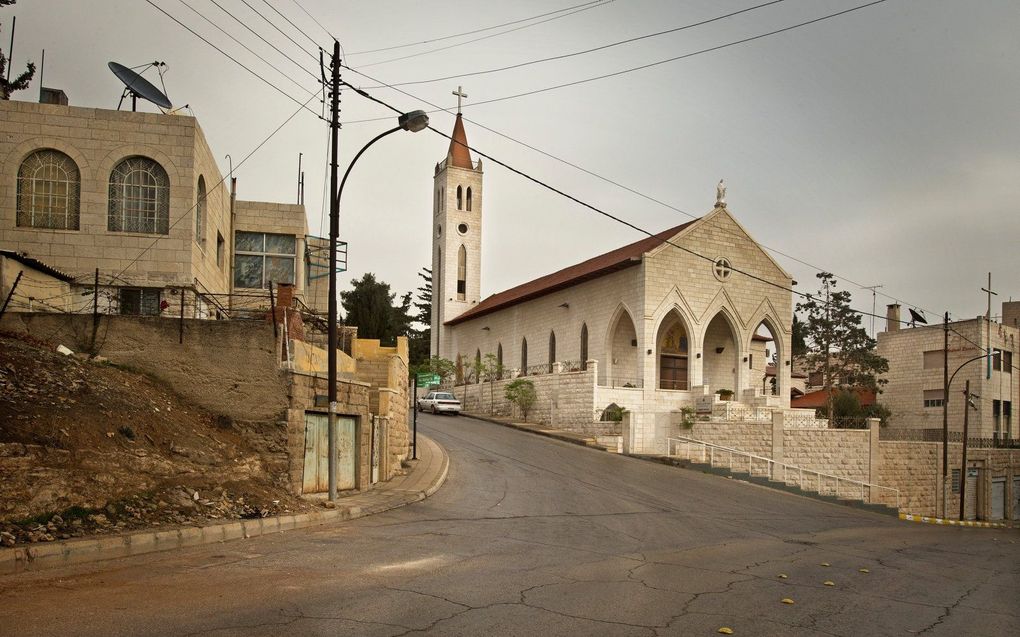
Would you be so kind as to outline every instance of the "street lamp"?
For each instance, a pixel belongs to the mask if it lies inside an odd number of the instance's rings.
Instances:
[[[948,419],[944,417],[943,440],[943,482],[942,486],[943,498],[943,515],[948,519],[948,484]],[[986,353],[970,359],[961,364],[946,381],[944,389],[943,404],[944,415],[948,414],[949,399],[951,383],[959,371],[968,364],[986,358]],[[961,510],[960,519],[963,520],[963,504],[965,495],[966,451],[967,443],[966,428],[962,442],[963,446],[963,466],[961,470]],[[969,380],[968,383],[964,407],[965,423],[970,404]]]
[[[378,135],[367,143],[354,157],[345,172],[338,188],[336,188],[337,149],[336,128],[333,129],[332,150],[333,161],[332,166],[331,185],[335,190],[335,195],[330,202],[330,237],[328,319],[328,350],[327,355],[328,377],[328,496],[330,501],[335,501],[337,488],[336,473],[336,459],[337,365],[337,331],[338,317],[336,275],[336,260],[339,231],[339,205],[344,186],[351,171],[355,164],[365,151],[376,142],[386,136],[401,130],[416,132],[423,130],[428,127],[429,119],[426,113],[420,109],[399,115],[397,126]],[[334,99],[333,113],[336,120],[336,103]]]

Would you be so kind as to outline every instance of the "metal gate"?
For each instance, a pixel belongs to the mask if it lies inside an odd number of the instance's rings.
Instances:
[[[1005,516],[1006,480],[1004,476],[997,478],[993,478],[991,482],[991,520],[1002,520]]]
[[[1020,520],[1020,477],[1013,477],[1013,496],[1012,519],[1015,520]]]
[[[319,413],[305,413],[305,445],[303,483],[303,493],[328,492],[328,415]],[[355,489],[355,420],[349,417],[337,416],[336,420],[337,436],[337,490]]]
[[[976,520],[977,505],[978,483],[979,470],[975,468],[968,468],[965,487],[966,491],[965,511],[964,520]]]

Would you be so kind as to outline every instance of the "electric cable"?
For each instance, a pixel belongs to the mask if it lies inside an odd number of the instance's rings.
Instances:
[[[222,6],[217,0],[209,0],[223,12],[267,45],[272,48],[300,69],[315,78],[314,74],[278,47],[270,42],[263,36],[256,31],[250,26],[241,20],[235,15],[227,9]]]
[[[262,13],[256,9],[246,0],[241,0],[241,2],[287,39],[296,46],[300,50],[311,57],[315,62],[316,56],[298,43]]]
[[[501,67],[452,75],[424,80],[391,83],[377,86],[363,87],[367,89],[427,84],[448,80],[501,72],[552,61],[557,61],[608,49],[643,40],[674,33],[701,26],[780,3],[787,0],[771,0],[767,2],[714,17],[665,30],[626,39],[579,51],[537,59]]]

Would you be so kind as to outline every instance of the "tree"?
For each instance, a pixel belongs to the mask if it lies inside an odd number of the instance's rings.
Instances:
[[[505,396],[507,400],[518,407],[521,411],[526,422],[527,420],[528,412],[537,400],[537,395],[532,381],[518,378],[509,383],[505,389]]]
[[[35,71],[35,63],[29,62],[25,71],[12,80],[8,81],[6,68],[8,61],[0,49],[0,99],[9,101],[11,92],[27,89],[34,75]],[[0,7],[12,5],[17,1],[15,0],[0,0]]]
[[[490,415],[493,415],[494,403],[494,389],[493,385],[495,381],[501,379],[504,371],[502,363],[498,360],[497,356],[491,353],[487,353],[484,357],[483,361],[483,371],[489,383],[490,389]]]
[[[409,334],[409,356],[411,365],[417,365],[429,358],[431,342],[432,285],[432,271],[424,266],[418,274],[425,282],[416,290],[417,295],[411,306],[416,310],[412,315],[412,328]]]
[[[816,296],[808,295],[808,300],[797,305],[797,311],[806,313],[807,317],[804,326],[804,334],[809,347],[806,357],[810,369],[822,369],[825,389],[827,394],[827,413],[833,414],[833,388],[865,388],[880,392],[880,388],[886,381],[879,376],[888,370],[888,361],[874,352],[876,341],[870,337],[861,325],[861,315],[850,307],[851,295],[847,290],[837,290],[836,278],[828,272],[821,272],[817,276],[822,286]]]
[[[447,359],[436,356],[422,361],[416,365],[411,366],[410,370],[412,374],[423,373],[430,373],[437,374],[440,378],[441,382],[449,379],[453,377],[455,373],[455,364]]]
[[[794,313],[792,327],[792,352],[793,356],[798,357],[806,355],[808,351],[805,335],[805,326],[803,322],[799,320],[798,316]]]
[[[390,292],[390,286],[383,282],[377,281],[373,273],[366,273],[361,280],[351,281],[352,289],[340,293],[341,303],[344,310],[346,325],[358,326],[358,337],[379,339],[385,346],[394,346],[397,336],[407,336],[410,330],[411,318],[408,314],[411,302],[411,294],[407,293],[402,297],[399,305],[394,305],[395,294]]]

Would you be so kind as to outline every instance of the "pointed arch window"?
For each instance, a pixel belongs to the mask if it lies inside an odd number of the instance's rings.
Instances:
[[[521,348],[521,367],[520,376],[527,376],[528,359],[527,342],[526,338],[523,338]]]
[[[457,209],[462,211],[463,207],[463,189],[459,184],[456,191]]]
[[[112,171],[110,176],[109,189],[108,230],[118,232],[132,232],[169,235],[169,178],[165,169],[156,161],[144,156],[134,156],[121,161]]]
[[[206,200],[207,194],[204,176],[200,175],[198,180],[196,196],[195,219],[195,232],[196,240],[200,245],[204,246],[204,233],[206,225]]]
[[[472,189],[469,185],[466,190],[466,210],[471,212],[472,208]]]
[[[23,161],[18,171],[17,188],[17,207],[16,220],[17,226],[52,229],[80,230],[80,172],[75,162],[64,153],[51,149],[42,149],[32,153]]]
[[[556,358],[556,341],[555,332],[551,330],[549,338],[548,369],[549,374],[553,372],[553,366],[555,362]]]
[[[580,365],[582,370],[587,370],[588,350],[588,330],[586,324],[582,324],[580,339]]]
[[[457,296],[458,300],[465,300],[466,294],[466,272],[467,268],[466,261],[466,249],[464,245],[461,245],[458,251],[457,264]]]
[[[481,378],[481,356],[480,349],[476,349],[476,353],[474,363],[474,379],[476,383],[480,383],[482,379]]]
[[[496,373],[498,378],[502,379],[503,363],[503,352],[502,347],[500,342],[497,346],[496,360],[497,368]]]

